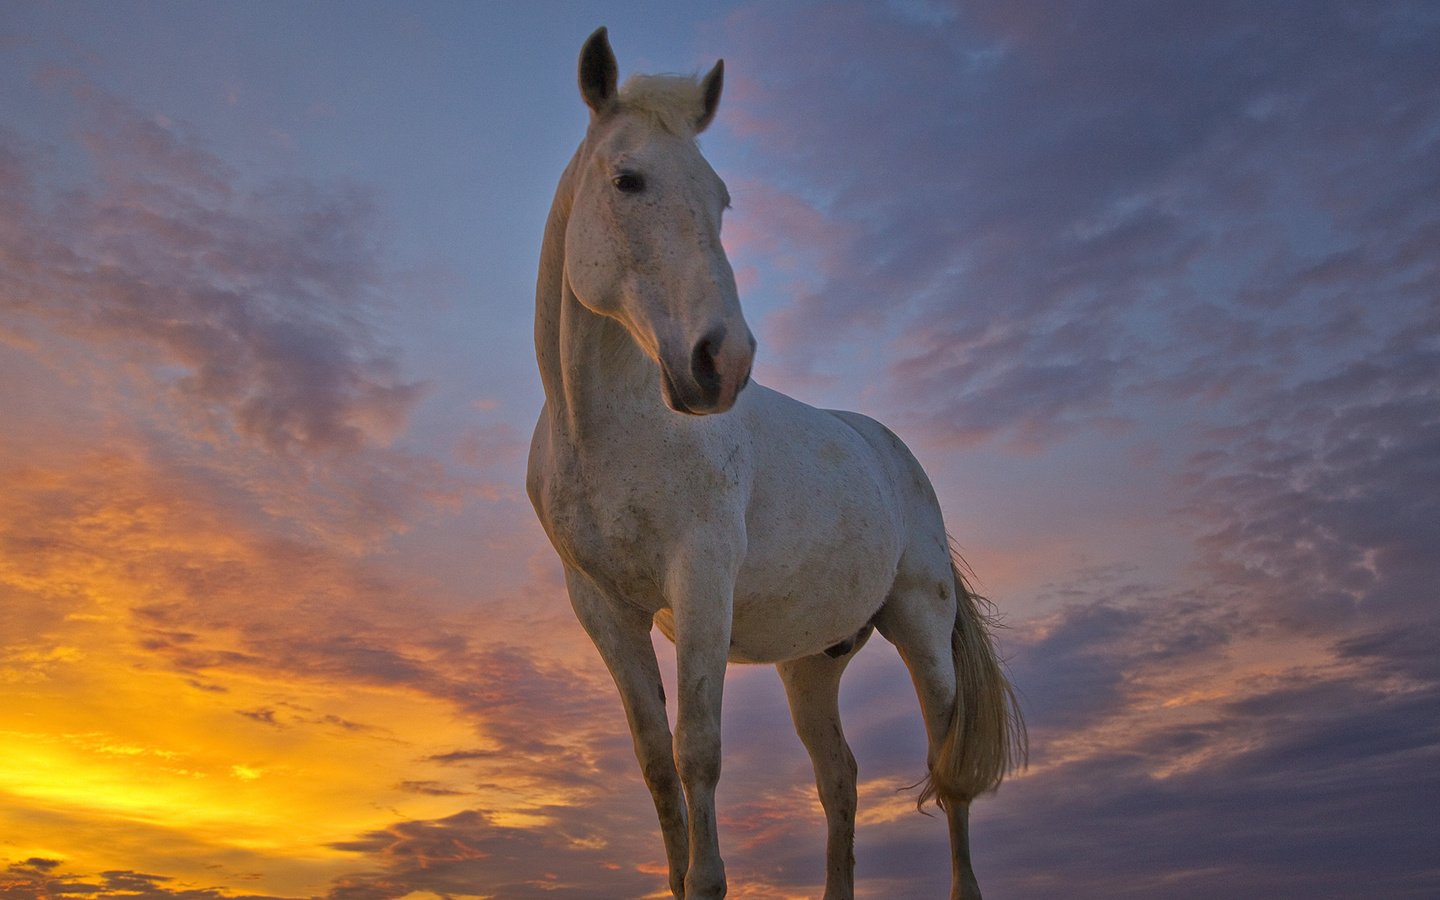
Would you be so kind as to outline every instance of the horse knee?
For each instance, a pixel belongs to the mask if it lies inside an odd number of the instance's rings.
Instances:
[[[717,747],[692,747],[681,749],[676,760],[681,781],[688,786],[712,787],[718,783],[720,772],[720,755]]]
[[[643,777],[647,785],[654,791],[663,793],[679,788],[675,762],[671,754],[658,752],[646,756],[641,761],[641,768]]]
[[[682,782],[687,786],[713,787],[718,781],[720,773],[720,746],[719,737],[708,729],[692,729],[682,728],[677,730],[675,745],[675,763]]]

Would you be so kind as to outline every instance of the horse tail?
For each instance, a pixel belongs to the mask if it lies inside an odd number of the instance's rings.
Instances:
[[[956,680],[956,700],[948,732],[918,800],[919,807],[932,799],[943,809],[952,803],[967,804],[976,796],[996,790],[1007,774],[1024,768],[1028,760],[1028,736],[1017,698],[995,649],[991,629],[995,626],[992,604],[972,590],[963,572],[968,568],[956,552],[951,554],[958,612],[951,638]]]

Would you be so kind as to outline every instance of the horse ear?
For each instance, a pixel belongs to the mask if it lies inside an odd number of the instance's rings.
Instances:
[[[607,28],[602,26],[587,39],[581,50],[578,73],[580,92],[587,106],[597,115],[607,110],[614,101],[617,91],[618,66],[612,49],[608,41]]]
[[[703,103],[702,109],[696,121],[695,130],[697,134],[704,131],[712,121],[716,113],[723,86],[724,63],[721,58],[706,75],[702,81]]]

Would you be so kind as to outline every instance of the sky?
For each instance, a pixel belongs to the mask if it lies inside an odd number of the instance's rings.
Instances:
[[[724,57],[726,93],[701,147],[734,196],[723,234],[758,347],[756,379],[816,405],[857,409],[889,423],[930,471],[952,532],[1004,622],[998,634],[1031,729],[1031,767],[973,806],[974,865],[988,898],[1440,896],[1440,597],[1440,9],[1430,2],[966,3],[69,3],[0,3],[0,754],[0,898],[571,898],[664,896],[663,849],[612,683],[568,608],[559,567],[522,491],[527,440],[543,398],[531,345],[535,265],[554,185],[586,128],[574,70],[584,37],[607,24],[622,72],[702,72]],[[814,898],[823,886],[823,817],[773,669],[735,666],[727,676],[720,834],[733,898]],[[949,873],[944,820],[914,811],[925,752],[917,702],[893,648],[873,640],[846,673],[842,710],[860,770],[856,892],[864,898],[944,896]]]

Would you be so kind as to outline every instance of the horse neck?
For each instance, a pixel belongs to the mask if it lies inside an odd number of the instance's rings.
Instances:
[[[577,437],[624,416],[616,414],[663,411],[657,379],[650,362],[619,323],[589,311],[576,298],[565,276],[565,239],[574,193],[575,172],[585,151],[583,144],[560,180],[545,229],[536,292],[535,340],[537,360],[553,423]]]

